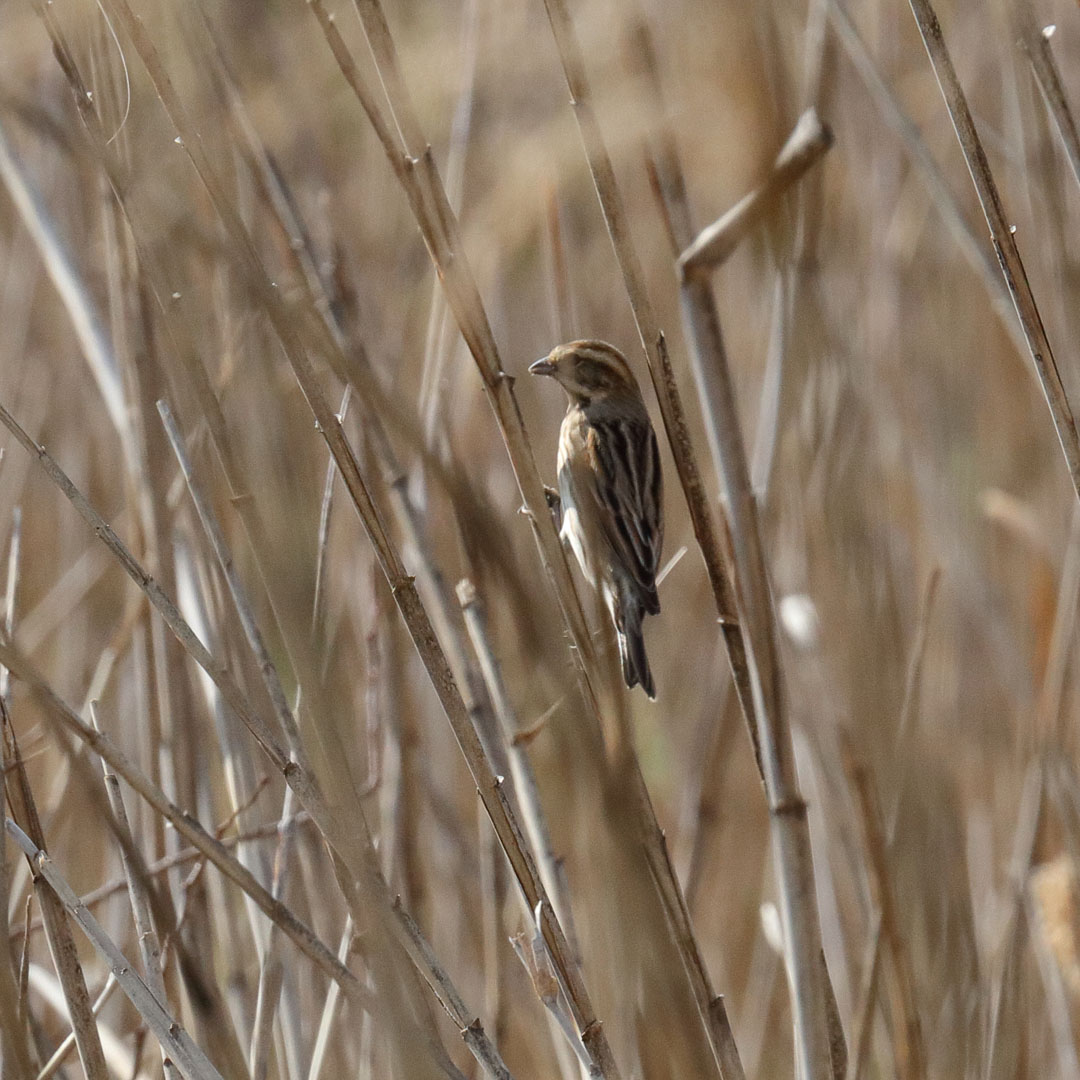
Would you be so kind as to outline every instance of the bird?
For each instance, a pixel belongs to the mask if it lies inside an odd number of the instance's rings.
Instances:
[[[568,395],[568,408],[561,425],[557,461],[558,493],[551,493],[561,539],[571,547],[587,581],[600,592],[616,629],[623,678],[628,689],[640,684],[651,700],[657,695],[646,653],[642,627],[644,616],[661,613],[656,580],[663,540],[662,475],[656,436],[637,382],[624,355],[615,347],[600,340],[580,340],[556,346],[547,356],[530,364],[529,374],[552,377]]]

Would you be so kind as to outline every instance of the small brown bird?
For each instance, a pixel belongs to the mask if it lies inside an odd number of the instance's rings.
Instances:
[[[584,340],[561,345],[530,366],[529,373],[554,377],[569,395],[569,406],[561,427],[557,464],[561,513],[560,536],[571,545],[586,579],[600,590],[616,628],[624,680],[628,688],[640,684],[650,698],[655,698],[655,687],[646,655],[642,631],[643,615],[660,613],[656,579],[663,539],[662,478],[656,437],[636,381],[624,356],[614,347],[598,340]]]

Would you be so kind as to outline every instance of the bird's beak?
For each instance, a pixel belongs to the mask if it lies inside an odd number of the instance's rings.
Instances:
[[[538,360],[531,364],[528,369],[529,373],[533,375],[553,375],[556,369],[555,365],[546,357]]]

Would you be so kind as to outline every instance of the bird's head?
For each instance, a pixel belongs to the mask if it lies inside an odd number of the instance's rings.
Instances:
[[[640,396],[638,385],[624,356],[612,345],[596,340],[584,340],[556,346],[548,356],[533,363],[528,369],[531,374],[550,376],[560,383],[573,401],[588,402],[627,395]]]

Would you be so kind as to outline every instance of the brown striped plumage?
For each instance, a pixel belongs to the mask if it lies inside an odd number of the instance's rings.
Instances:
[[[645,651],[642,630],[643,616],[661,611],[656,583],[663,536],[661,472],[656,438],[636,380],[620,351],[601,341],[578,341],[556,347],[546,358],[530,366],[531,373],[553,376],[567,392],[570,403],[559,434],[558,469],[562,537],[570,544],[587,579],[601,591],[617,631],[624,679],[628,687],[640,684],[652,699],[656,692]]]

